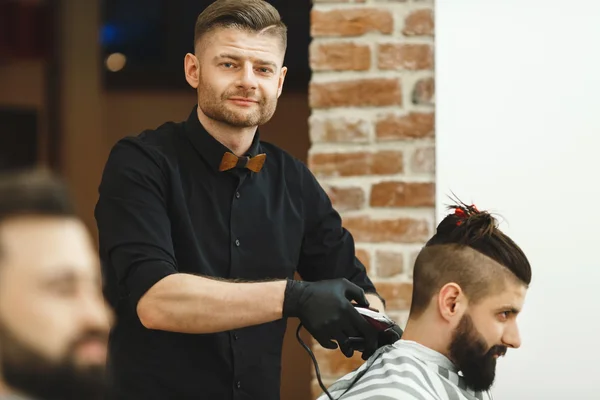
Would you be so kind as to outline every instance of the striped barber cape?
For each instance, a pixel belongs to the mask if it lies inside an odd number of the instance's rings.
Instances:
[[[393,344],[380,348],[359,368],[343,377],[327,389],[334,399],[339,400],[477,400],[492,400],[490,392],[475,392],[467,388],[463,378],[459,375],[456,366],[445,356],[433,350],[412,341],[400,340]],[[317,400],[329,400],[326,394],[322,394]]]

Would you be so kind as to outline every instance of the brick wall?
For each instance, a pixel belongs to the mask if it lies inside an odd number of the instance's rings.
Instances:
[[[411,272],[416,252],[432,233],[434,216],[434,43],[433,0],[315,0],[311,16],[311,35],[310,61],[313,72],[309,98],[311,107],[309,165],[327,191],[357,243],[357,255],[367,267],[378,288],[388,301],[388,313],[404,326],[411,295]],[[318,360],[324,381],[328,384],[361,364],[360,355],[347,359],[337,351],[324,350],[314,341],[313,348]],[[313,398],[322,392],[313,379]]]

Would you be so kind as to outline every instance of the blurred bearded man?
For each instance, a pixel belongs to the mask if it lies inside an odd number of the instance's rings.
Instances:
[[[101,400],[106,393],[105,367],[107,350],[107,336],[110,328],[111,314],[102,297],[99,261],[90,236],[84,225],[76,216],[65,186],[53,176],[42,172],[28,171],[0,175],[0,399],[73,400]]]

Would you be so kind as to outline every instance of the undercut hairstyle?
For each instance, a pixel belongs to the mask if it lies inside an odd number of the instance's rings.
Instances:
[[[48,171],[35,169],[28,169],[16,171],[0,173],[0,224],[10,218],[30,215],[75,217],[75,208],[66,185],[62,180]]]
[[[216,0],[205,9],[198,17],[195,25],[194,44],[194,49],[201,38],[206,34],[216,28],[234,28],[257,33],[264,32],[280,37],[284,52],[287,47],[287,27],[282,21],[279,13],[275,7],[263,0]]]
[[[479,210],[473,205],[469,206],[459,201],[448,208],[454,211],[445,217],[438,226],[434,235],[420,252],[415,262],[413,276],[413,290],[410,314],[416,318],[425,311],[432,299],[445,284],[453,282],[459,285],[471,304],[476,304],[487,296],[496,293],[504,288],[508,279],[528,287],[532,278],[532,273],[530,263],[521,248],[498,228],[498,221],[488,212]]]

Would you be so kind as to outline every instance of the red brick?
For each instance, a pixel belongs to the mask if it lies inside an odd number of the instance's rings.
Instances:
[[[362,262],[365,267],[367,271],[367,273],[370,273],[371,269],[371,264],[370,255],[368,251],[364,249],[356,249],[356,257]]]
[[[376,135],[378,140],[392,140],[414,138],[434,137],[435,117],[433,113],[421,113],[413,112],[404,116],[400,116],[393,114],[386,115],[377,122],[376,127]]]
[[[311,82],[309,89],[309,100],[311,108],[349,107],[384,106],[402,105],[402,89],[399,79],[381,78],[373,78],[369,79],[360,79],[349,81],[325,82]]]
[[[360,8],[335,9],[328,11],[324,11],[313,9],[311,13],[311,37],[332,36],[360,36],[370,32],[379,32],[385,34],[392,34],[394,27],[393,15],[389,10],[376,8]]]
[[[375,256],[376,262],[376,268],[377,276],[381,278],[389,278],[398,275],[402,274],[404,271],[404,255],[402,252],[384,251],[377,251]]]
[[[319,177],[334,176],[384,175],[401,173],[403,170],[403,154],[399,151],[380,151],[375,153],[365,152],[341,153],[316,153],[310,155],[308,164],[313,173]]]
[[[435,173],[435,151],[434,147],[426,147],[422,148],[416,149],[411,158],[411,168],[412,172],[421,173]]]
[[[412,101],[414,104],[427,105],[434,105],[435,87],[435,82],[433,78],[426,78],[418,81],[415,85],[413,89],[412,96]]]
[[[388,181],[378,183],[373,185],[371,190],[370,203],[371,207],[435,207],[435,188],[433,183],[427,183],[415,182],[411,183],[405,182]]]
[[[403,34],[407,36],[434,36],[434,19],[433,10],[429,9],[421,9],[414,11],[406,17],[405,21],[405,25],[403,30]]]
[[[319,118],[314,117],[309,119],[311,141],[314,143],[329,142],[367,142],[369,138],[369,133],[370,123],[363,119],[358,119],[343,117]]]
[[[332,350],[323,348],[316,340],[312,350],[318,362],[322,377],[329,378],[336,378],[346,374],[359,367],[364,363],[359,352],[355,352],[352,357],[348,358],[338,349]]]
[[[371,51],[369,46],[353,43],[344,42],[330,43],[322,43],[313,41],[310,46],[310,64],[313,71],[342,71],[346,70],[361,71],[370,69],[371,63]]]
[[[382,44],[378,46],[378,68],[382,70],[425,70],[433,68],[434,60],[432,47],[428,44],[409,44],[403,43],[401,44]]]
[[[360,209],[365,206],[365,194],[363,189],[359,187],[344,187],[328,186],[326,190],[336,210],[340,212]]]
[[[427,221],[410,218],[384,219],[374,219],[367,216],[344,217],[343,222],[344,227],[350,231],[357,242],[374,243],[390,242],[401,243],[418,243],[423,242],[429,238],[430,234],[429,224]]]
[[[393,310],[400,311],[409,309],[412,299],[412,284],[405,282],[374,282],[375,285],[378,292],[386,301],[386,310]]]

